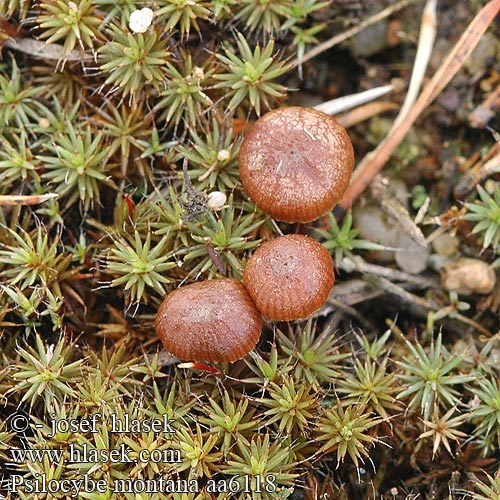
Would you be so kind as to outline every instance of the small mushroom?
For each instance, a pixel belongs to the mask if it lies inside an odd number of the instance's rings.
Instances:
[[[265,114],[252,125],[245,136],[240,149],[239,160],[239,169],[243,188],[255,204],[268,214],[281,221],[306,223],[314,220],[332,209],[341,198],[349,183],[354,165],[354,154],[352,144],[346,131],[335,119],[324,113],[312,109],[299,107],[283,107]]]
[[[308,317],[324,304],[334,283],[333,261],[328,251],[319,243],[308,236],[295,234],[278,237],[264,244],[256,250],[249,260],[244,270],[243,281],[258,310],[265,316],[271,319],[281,321],[289,321]]]
[[[157,333],[166,349],[171,353],[181,359],[192,361],[217,362],[233,362],[242,358],[254,348],[259,339],[262,327],[262,318],[243,285],[236,280],[227,278],[195,283],[181,287],[166,296],[159,308],[155,324]]]

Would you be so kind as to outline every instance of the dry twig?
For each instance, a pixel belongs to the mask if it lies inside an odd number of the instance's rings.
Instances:
[[[394,90],[394,85],[386,85],[384,86],[374,88],[358,93],[333,99],[314,106],[314,109],[331,115],[335,115],[366,103],[383,96]]]
[[[58,197],[58,194],[54,193],[49,193],[42,195],[0,195],[0,206],[32,205],[39,204],[44,202]]]
[[[89,62],[95,60],[93,55],[82,51],[74,50],[65,53],[61,45],[43,42],[31,38],[23,37],[13,37],[6,40],[2,46],[25,53],[37,58],[60,61],[68,61]]]
[[[337,45],[354,36],[370,26],[388,17],[413,3],[415,3],[420,0],[401,0],[395,4],[390,6],[378,13],[370,17],[356,26],[343,32],[316,46],[308,52],[299,60],[298,58],[291,62],[291,68],[299,66],[327,50]]]
[[[369,186],[376,174],[381,171],[394,151],[404,138],[415,121],[452,79],[462,66],[500,10],[500,0],[492,0],[477,14],[446,59],[425,88],[407,114],[405,119],[374,151],[365,156],[356,170],[351,183],[339,205],[342,210],[348,209],[364,190]]]

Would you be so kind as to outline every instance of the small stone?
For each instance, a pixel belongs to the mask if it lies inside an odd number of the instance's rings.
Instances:
[[[217,156],[217,160],[221,162],[228,160],[230,157],[230,153],[228,150],[224,149],[223,149],[219,151]]]
[[[388,27],[388,23],[384,20],[383,20],[364,29],[354,37],[351,47],[351,50],[356,57],[368,57],[382,51],[386,46],[386,38]]]
[[[147,7],[142,9],[133,11],[130,16],[129,25],[130,29],[135,33],[143,33],[147,31],[151,24],[153,19],[153,11]]]
[[[458,238],[447,233],[444,233],[439,236],[433,240],[432,245],[433,248],[436,253],[441,256],[450,257],[457,253],[459,246],[460,242]]]
[[[467,258],[462,258],[455,261],[449,262],[443,267],[441,276],[443,288],[448,291],[455,291],[460,294],[468,295],[476,293],[481,294],[488,294],[492,292],[496,283],[496,275],[492,268],[485,262],[477,259]]]
[[[398,242],[399,230],[394,223],[388,221],[386,216],[379,208],[372,205],[366,205],[364,206],[358,206],[354,207],[353,212],[354,225],[359,231],[359,237],[371,241],[375,242],[394,249]],[[394,250],[385,250],[376,253],[376,260],[380,262],[394,262]]]
[[[209,192],[207,199],[207,207],[214,210],[219,210],[223,208],[226,202],[227,198],[226,194],[222,192],[218,191],[214,191],[210,193]]]
[[[372,205],[367,205],[363,207],[356,207],[353,211],[353,215],[355,226],[360,232],[360,237],[380,244],[385,246],[389,249],[377,253],[376,258],[379,262],[392,262],[394,259],[398,265],[403,271],[413,274],[417,274],[425,270],[428,264],[429,248],[420,245],[416,242],[401,229],[396,222],[389,217],[380,209]]]
[[[428,266],[429,248],[421,245],[416,242],[404,232],[399,232],[398,240],[395,246],[399,248],[395,254],[395,260],[399,267],[404,271],[411,274],[417,274],[423,272]]]
[[[495,60],[498,56],[498,52],[499,42],[493,33],[485,33],[481,38],[471,55],[465,60],[464,65],[472,75],[485,72],[488,65],[488,61]]]
[[[41,118],[39,121],[39,126],[44,129],[48,129],[50,126],[50,121],[46,118]]]

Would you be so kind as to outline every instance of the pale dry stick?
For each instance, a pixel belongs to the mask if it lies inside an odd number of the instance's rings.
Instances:
[[[486,160],[483,158],[471,169],[466,171],[455,187],[453,195],[454,194],[455,198],[462,199],[474,189],[479,184],[492,175],[500,172],[500,152],[497,151],[496,155]]]
[[[415,102],[419,93],[424,79],[432,52],[434,44],[436,33],[437,13],[436,15],[437,0],[428,0],[424,8],[416,56],[406,97],[401,108],[388,135],[401,124]]]
[[[58,197],[58,193],[50,193],[43,195],[0,195],[0,206],[7,206],[28,205],[32,205],[39,204],[44,202]]]
[[[347,129],[371,118],[387,112],[396,110],[400,108],[399,104],[394,102],[380,101],[368,103],[342,114],[334,116],[335,118],[340,125]]]
[[[374,286],[367,283],[365,280],[357,278],[352,278],[340,283],[336,283],[329,296],[344,304],[351,306],[379,297],[382,293],[380,290],[376,290]]]
[[[355,318],[359,322],[363,329],[368,330],[368,331],[373,329],[373,326],[368,319],[363,316],[357,309],[341,302],[332,297],[329,297],[325,305],[318,311],[312,316],[314,317],[327,316],[329,312],[338,311],[348,315]]]
[[[218,165],[219,162],[217,158],[205,173],[199,176],[197,180],[199,181],[203,181],[209,177],[214,171]]]
[[[365,278],[367,282],[383,292],[386,299],[391,300],[392,305],[402,307],[400,308],[411,315],[421,318],[427,318],[429,311],[437,310],[438,306],[434,301],[428,300],[405,290],[403,287],[388,280],[385,277],[373,274],[368,274]]]
[[[488,94],[487,98],[470,113],[469,118],[469,124],[475,128],[484,128],[497,112],[500,104],[500,84],[493,91]]]
[[[400,307],[406,312],[410,314],[423,319],[427,319],[429,312],[437,310],[437,304],[433,301],[428,300],[406,291],[400,286],[395,284],[381,276],[369,275],[366,280],[375,286],[385,292],[386,297],[390,299],[392,304]],[[464,323],[482,333],[483,335],[491,337],[491,333],[481,325],[473,320],[456,312],[453,317],[445,318],[442,321],[446,328],[460,331],[456,322]]]
[[[423,13],[417,51],[407,94],[403,104],[391,128],[383,142],[387,141],[404,120],[418,97],[431,55],[436,33],[436,0],[427,0]],[[371,184],[371,194],[384,212],[393,217],[398,225],[417,243],[423,247],[427,247],[424,235],[413,220],[406,209],[391,193],[388,189],[388,182],[381,174],[377,174]]]
[[[477,151],[471,155],[468,159],[460,168],[463,173],[462,177],[457,182],[453,191],[453,195],[455,199],[462,199],[476,187],[476,184],[480,183],[483,179],[477,175],[486,163],[499,154],[500,148],[500,143],[498,142],[493,145],[486,154],[481,154],[481,152]]]
[[[424,235],[419,227],[415,223],[411,217],[405,205],[401,202],[390,188],[390,181],[384,176],[378,173],[374,178],[371,184],[371,193],[381,210],[390,217],[399,228],[419,246],[423,248],[427,246]]]
[[[430,206],[431,200],[432,199],[428,196],[427,196],[424,201],[422,205],[419,209],[415,217],[414,222],[417,226],[423,222],[428,211]]]
[[[474,181],[477,184],[482,181],[486,178],[500,171],[500,152],[494,156],[487,161],[480,167],[475,176],[478,180]]]
[[[436,32],[436,0],[427,0],[423,12],[418,46],[407,95],[390,131],[382,142],[387,141],[404,120],[414,104],[420,91],[427,69],[434,43]],[[371,193],[383,211],[395,219],[397,225],[416,243],[423,248],[427,246],[425,238],[421,230],[412,219],[404,205],[397,200],[388,188],[388,181],[379,173],[374,178],[371,184]]]
[[[349,274],[355,272],[359,272],[367,274],[371,274],[385,278],[392,282],[402,282],[415,287],[423,289],[435,286],[435,281],[431,279],[417,275],[413,275],[400,270],[385,266],[369,263],[357,255],[354,259],[344,257],[338,265],[340,269]]]
[[[94,60],[94,56],[88,53],[76,50],[73,50],[65,53],[62,46],[55,44],[43,42],[31,38],[21,37],[13,37],[6,40],[3,45],[6,47],[28,54],[36,58],[53,60],[80,61],[88,62]]]
[[[362,105],[390,93],[394,89],[394,85],[385,85],[354,94],[333,99],[319,104],[312,108],[330,115],[334,115]]]
[[[401,0],[393,5],[386,8],[365,20],[358,25],[343,32],[318,45],[306,53],[301,59],[297,58],[291,62],[291,68],[299,66],[320,54],[321,53],[337,45],[354,36],[370,26],[388,17],[402,9],[412,4],[421,1],[419,0]]]
[[[424,89],[402,123],[387,140],[382,143],[372,152],[365,156],[356,170],[351,183],[338,206],[346,211],[368,186],[376,175],[385,165],[396,148],[402,141],[413,124],[420,115],[439,94],[459,70],[466,59],[474,49],[485,32],[493,21],[500,10],[500,0],[492,0],[480,10],[438,70]]]

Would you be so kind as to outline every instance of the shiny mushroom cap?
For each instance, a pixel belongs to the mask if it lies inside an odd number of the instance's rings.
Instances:
[[[262,318],[249,295],[241,283],[233,279],[225,278],[196,283],[181,287],[166,296],[159,308],[155,324],[157,333],[165,347],[169,352],[181,359],[192,361],[219,362],[233,362],[242,358],[254,348],[260,336],[262,327]]]
[[[308,317],[324,304],[334,283],[333,261],[328,251],[319,243],[308,236],[302,235],[286,235],[274,239],[264,244],[256,250],[249,260],[244,271],[243,282],[260,312],[265,316],[271,319],[281,321],[289,321]]]
[[[239,156],[239,165],[240,175],[244,190],[256,205],[268,214],[281,221],[306,223],[314,220],[332,209],[341,198],[349,183],[354,165],[354,153],[352,144],[346,131],[335,119],[324,113],[312,109],[299,107],[283,107],[265,114],[252,125],[246,134],[242,143]]]

